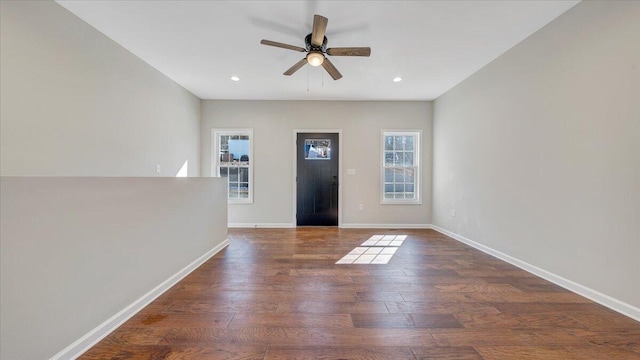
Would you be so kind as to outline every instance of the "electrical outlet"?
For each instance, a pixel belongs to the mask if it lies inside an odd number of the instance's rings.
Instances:
[[[363,210],[364,208],[363,204],[359,204],[359,210]]]
[[[157,164],[156,167],[156,173],[159,174],[160,174],[161,170],[161,168],[160,164]]]
[[[456,217],[456,210],[454,209],[451,210],[451,215],[452,217]]]

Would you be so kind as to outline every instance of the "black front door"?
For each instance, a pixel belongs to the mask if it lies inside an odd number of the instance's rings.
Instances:
[[[297,138],[297,226],[338,226],[338,173],[339,165],[338,160],[339,138],[337,133],[298,133]]]

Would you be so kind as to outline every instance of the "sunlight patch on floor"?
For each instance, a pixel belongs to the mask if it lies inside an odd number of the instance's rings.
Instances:
[[[387,264],[408,235],[374,235],[336,262],[336,264]]]

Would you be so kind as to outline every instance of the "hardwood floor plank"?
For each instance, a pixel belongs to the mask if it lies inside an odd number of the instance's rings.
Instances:
[[[340,347],[310,346],[292,346],[286,347],[270,346],[264,358],[265,359],[307,359],[311,360],[322,359],[370,359],[383,360],[388,359],[390,360],[415,359],[409,347],[366,347],[362,346]]]
[[[579,360],[584,358],[563,347],[522,346],[492,346],[488,347],[484,346],[476,347],[476,349],[485,360],[501,360],[508,359],[531,360]]]
[[[194,300],[175,300],[168,305],[162,313],[175,314],[212,314],[220,312],[228,313],[239,312],[264,313],[275,312],[278,307],[278,302],[254,302],[250,301],[232,302],[221,302]]]
[[[568,314],[605,314],[608,316],[614,316],[619,315],[612,311],[596,303],[562,303],[549,301],[542,303],[492,303],[491,305],[502,313],[520,314],[529,313],[535,313],[540,314],[547,313],[562,312]]]
[[[501,312],[496,307],[482,303],[459,303],[451,302],[447,303],[429,302],[385,302],[386,306],[390,313],[403,313],[426,314],[455,314],[470,313],[497,314]]]
[[[508,329],[497,328],[490,331],[483,329],[437,329],[429,330],[438,346],[456,347],[465,346],[474,346],[483,345],[492,346],[527,345],[524,340]]]
[[[477,353],[473,347],[411,347],[414,356],[419,360],[482,360],[482,357]]]
[[[588,346],[582,347],[568,346],[567,350],[576,355],[578,359],[591,360],[611,359],[622,360],[640,360],[640,353],[633,351],[618,348],[600,347]]]
[[[465,293],[469,292],[476,293],[503,293],[505,292],[510,293],[514,292],[521,293],[521,290],[509,284],[480,284],[482,285],[474,284],[448,284],[446,285],[435,285],[434,287],[438,290],[444,292],[448,292]]]
[[[278,304],[277,311],[279,313],[302,313],[343,314],[353,314],[364,313],[368,314],[389,313],[385,303],[380,301],[376,302],[369,301],[347,302],[330,302],[308,301],[304,301],[300,302],[282,302]]]
[[[411,314],[395,313],[393,314],[352,314],[353,322],[354,326],[358,328],[430,328],[434,329],[443,328],[460,328],[464,326],[452,315],[434,314]]]
[[[572,317],[560,312],[554,312],[556,313],[539,315],[535,314],[475,314],[469,313],[456,315],[456,318],[467,328],[498,328],[519,329],[542,328],[583,328],[583,324]]]
[[[527,344],[535,346],[566,346],[570,345],[577,346],[584,346],[588,345],[586,340],[578,336],[571,334],[571,332],[566,329],[560,328],[544,328],[542,329],[513,329],[512,331],[526,342]]]
[[[164,359],[168,358],[171,353],[171,347],[164,345],[130,345],[121,347],[117,353],[109,359],[114,360],[147,360]]]
[[[593,346],[605,348],[615,348],[632,351],[640,354],[640,329],[626,330],[583,330],[569,330],[568,333],[581,339]]]
[[[137,328],[150,326],[156,328],[170,328],[179,327],[185,324],[189,324],[193,326],[208,327],[227,327],[232,319],[235,315],[235,313],[217,313],[191,314],[165,314],[167,313],[135,315],[120,328]]]
[[[172,346],[171,351],[166,358],[168,360],[215,360],[223,359],[244,360],[260,360],[264,358],[268,346],[261,346],[257,345],[249,346],[245,345],[239,346],[236,344],[214,344],[216,345],[178,346]]]
[[[364,291],[362,292],[356,292],[356,294],[358,301],[404,301],[403,297],[396,291]]]
[[[304,313],[306,314],[292,313],[264,314],[257,316],[253,314],[239,313],[233,319],[228,327],[299,327],[322,328],[353,328],[353,323],[349,314],[326,314]]]
[[[485,302],[483,303],[492,302],[503,302],[505,301],[501,293],[459,292],[426,291],[418,292],[414,291],[401,291],[399,292],[405,302],[465,302],[472,303]]]

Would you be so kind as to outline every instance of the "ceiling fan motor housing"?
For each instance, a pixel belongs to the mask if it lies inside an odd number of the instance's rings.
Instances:
[[[327,38],[328,37],[324,36],[323,43],[322,45],[318,47],[311,44],[311,39],[312,35],[310,32],[305,38],[305,47],[307,51],[318,51],[324,53],[326,53],[327,45]]]

